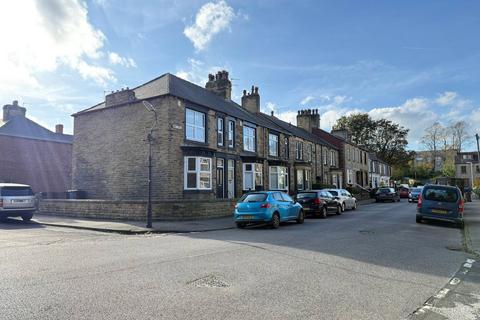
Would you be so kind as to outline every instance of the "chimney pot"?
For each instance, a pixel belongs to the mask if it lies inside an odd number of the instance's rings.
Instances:
[[[243,90],[243,96],[246,96],[247,92],[246,90]]]
[[[18,100],[13,100],[13,106],[18,106]]]
[[[271,116],[274,116],[274,111],[272,109],[271,114]]]
[[[57,124],[55,127],[55,133],[59,134],[63,134],[63,125],[61,124]]]
[[[254,89],[255,93],[256,94],[258,95],[258,87],[255,87],[255,91]]]

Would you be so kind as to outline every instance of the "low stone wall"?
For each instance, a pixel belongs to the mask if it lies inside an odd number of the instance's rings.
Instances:
[[[147,201],[137,201],[87,200],[42,199],[39,204],[39,212],[43,214],[74,217],[95,218],[122,220],[144,220],[146,216]],[[227,199],[211,200],[183,200],[156,201],[152,202],[152,215],[154,220],[181,220],[202,219],[218,217],[232,216],[236,200]]]

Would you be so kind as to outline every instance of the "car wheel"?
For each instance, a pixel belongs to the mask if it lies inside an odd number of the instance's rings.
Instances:
[[[342,213],[343,212],[347,209],[346,208],[345,203],[342,203],[341,206]]]
[[[320,217],[323,219],[327,218],[327,209],[326,207],[322,207],[320,214]]]
[[[274,213],[272,217],[271,223],[271,227],[274,229],[278,229],[280,225],[280,218],[278,214],[279,213]]]
[[[245,223],[241,223],[237,222],[236,224],[237,228],[242,229],[243,229],[247,226],[246,225]]]
[[[339,204],[339,206],[337,206],[337,210],[336,213],[337,215],[341,215],[342,213],[342,208]]]
[[[32,219],[33,215],[33,213],[24,213],[26,214],[22,214],[22,217],[23,221],[30,221]]]
[[[357,202],[355,201],[353,206],[352,209],[352,210],[356,210],[357,208]]]
[[[297,218],[296,221],[299,224],[303,224],[304,222],[304,218],[305,218],[303,210],[300,210]]]
[[[422,221],[422,217],[420,216],[416,216],[416,223],[421,223]]]

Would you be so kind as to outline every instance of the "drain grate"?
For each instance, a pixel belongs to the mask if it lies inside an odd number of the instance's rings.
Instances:
[[[207,275],[207,276],[194,280],[188,283],[197,287],[220,288],[225,288],[231,286],[224,279],[216,275]]]

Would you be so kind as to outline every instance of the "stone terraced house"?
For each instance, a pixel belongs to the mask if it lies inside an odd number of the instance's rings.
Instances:
[[[104,216],[119,218],[143,218],[148,184],[148,147],[147,136],[153,125],[153,164],[152,181],[154,218],[179,218],[220,216],[230,214],[235,202],[242,194],[251,190],[281,190],[291,193],[310,188],[314,182],[332,182],[332,175],[340,176],[338,148],[312,133],[313,128],[318,128],[320,119],[317,110],[302,111],[297,118],[299,128],[279,119],[273,114],[260,113],[260,97],[257,86],[243,93],[241,105],[231,100],[231,82],[226,71],[221,71],[214,75],[210,75],[204,88],[168,73],[133,89],[126,88],[107,95],[104,101],[90,108],[74,114],[74,133],[72,175],[73,188],[86,192],[89,203],[77,208],[64,208],[64,211],[76,212],[87,214],[96,210],[104,212]],[[154,114],[144,106],[143,101],[148,101],[155,109],[158,120],[156,126]]]

